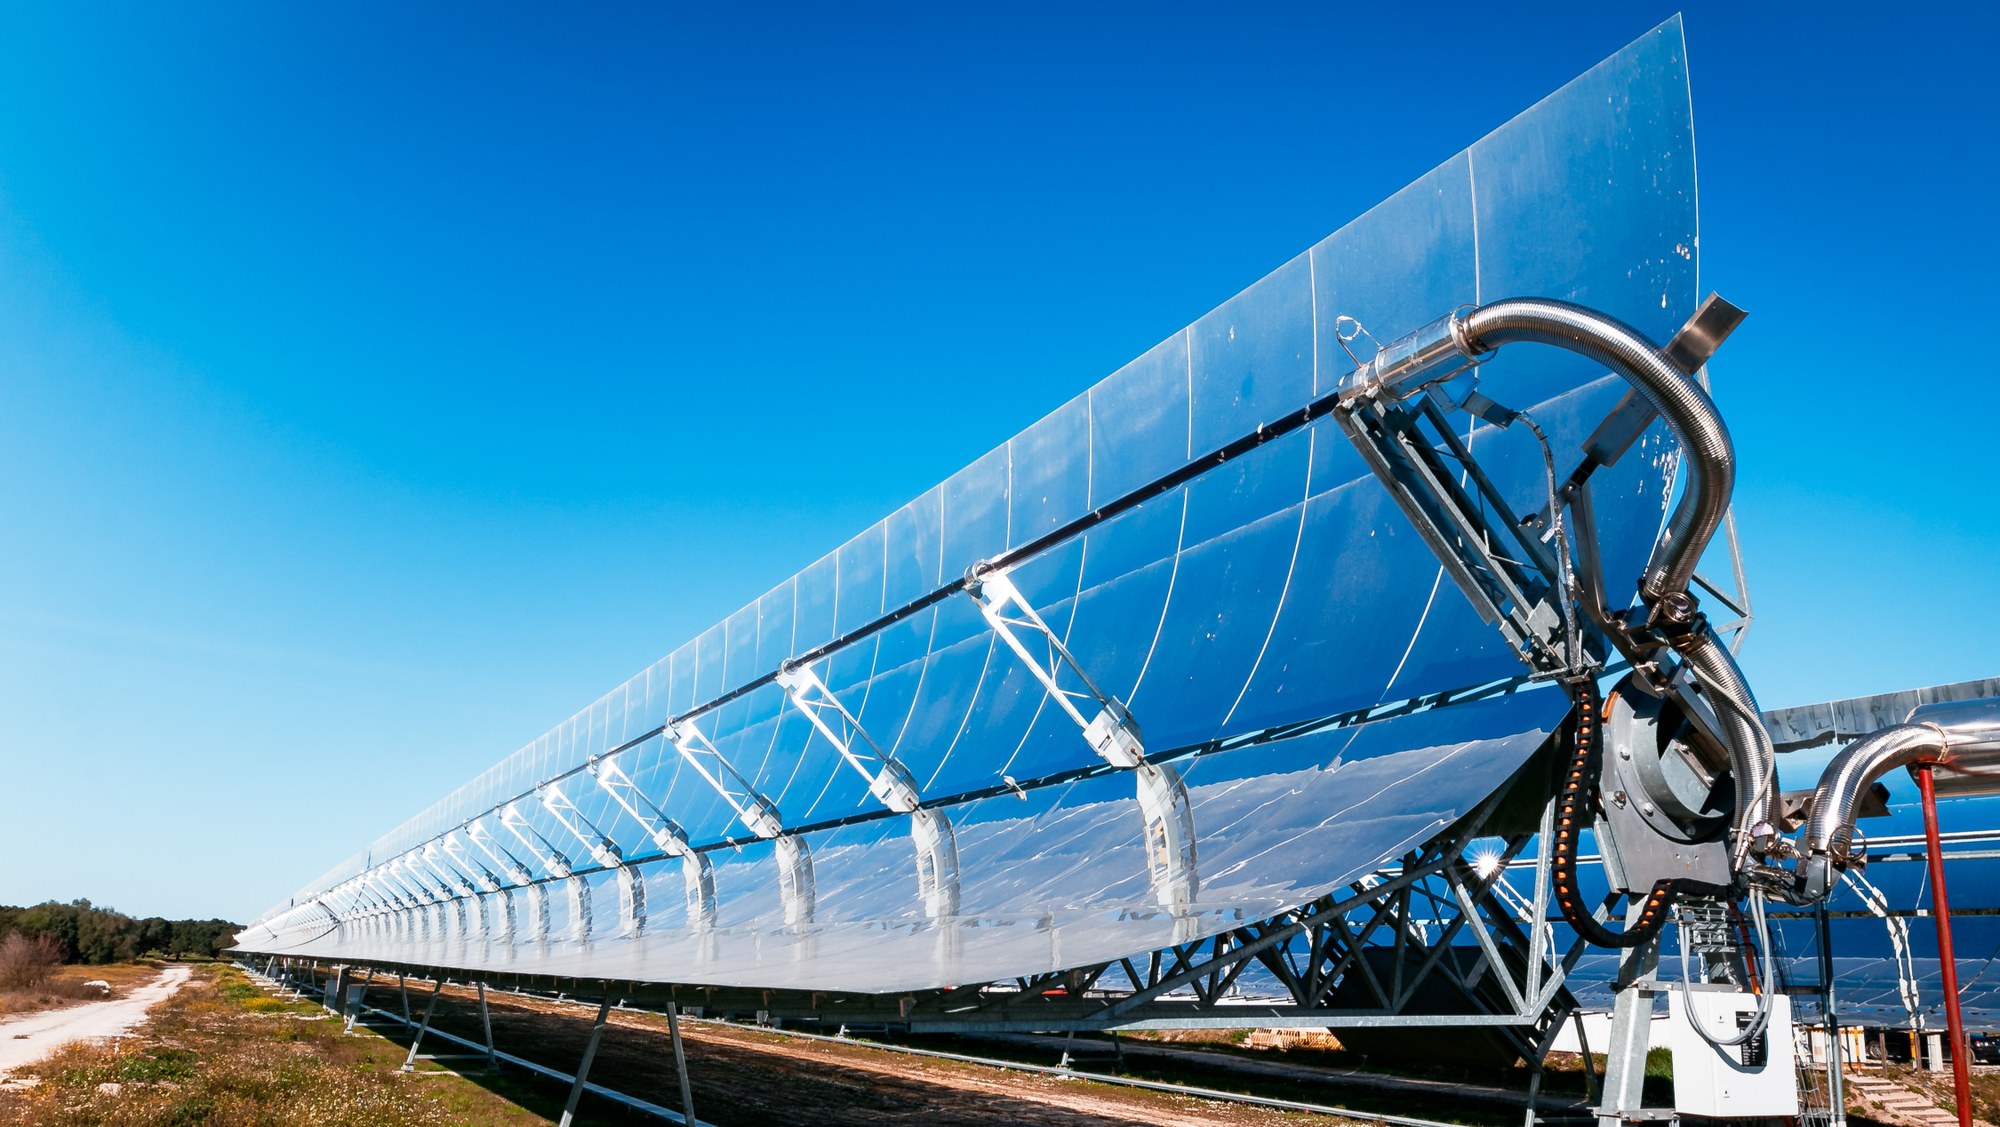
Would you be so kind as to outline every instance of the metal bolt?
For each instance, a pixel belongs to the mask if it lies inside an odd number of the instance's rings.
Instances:
[[[1626,792],[1620,791],[1616,791],[1613,796],[1614,803],[1621,808],[1627,805],[1628,799]]]
[[[1698,602],[1692,595],[1684,591],[1669,593],[1660,600],[1659,609],[1662,619],[1675,624],[1685,624],[1692,621],[1698,607]]]

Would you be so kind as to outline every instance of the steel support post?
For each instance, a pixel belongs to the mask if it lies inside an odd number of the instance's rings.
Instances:
[[[1655,1000],[1660,940],[1657,934],[1626,953],[1619,969],[1601,1100],[1596,1110],[1601,1127],[1619,1127],[1645,1107],[1643,1090]],[[1626,927],[1633,927],[1643,909],[1643,901],[1635,901],[1628,906]]]
[[[405,1061],[400,1071],[408,1072],[413,1071],[423,1037],[428,1030],[444,980],[441,976],[434,983],[433,989],[425,1006],[421,1023],[416,1030]]]
[[[1933,891],[1933,913],[1937,934],[1957,1116],[1960,1127],[1972,1127],[1972,1112],[1969,1085],[1969,1053],[1960,1003],[1942,850],[1937,817],[1932,764],[1925,762],[1914,768],[1922,801],[1930,878]]]
[[[362,1009],[366,1006],[368,989],[372,983],[373,967],[371,966],[365,969],[361,987],[361,996],[347,1015],[343,1030],[344,1035],[351,1034]]]
[[[1816,906],[1815,914],[1820,958],[1820,975],[1824,992],[1823,1009],[1829,1047],[1828,1073],[1830,1106],[1829,1111],[1829,1127],[1846,1127],[1843,1076],[1843,1048],[1837,1009],[1836,988],[1827,902],[1823,898]]]
[[[497,1061],[487,998],[486,984],[482,981],[477,984],[481,1022],[489,1071],[497,1071]]]
[[[403,1020],[406,1024],[411,1020],[411,1016],[407,986],[407,977],[405,973],[398,971],[398,986],[401,1003]]]
[[[679,1082],[684,1122],[690,1125],[697,1123],[691,1090],[691,1086],[677,1012],[677,1003],[670,1000],[666,1007],[666,1012]]]
[[[572,1127],[576,1111],[585,1088],[587,1076],[601,1039],[612,1003],[608,993],[602,1001],[586,1045],[558,1127]]]

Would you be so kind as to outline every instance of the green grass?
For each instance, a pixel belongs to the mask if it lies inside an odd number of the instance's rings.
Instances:
[[[400,1072],[404,1049],[376,1035],[342,1036],[342,1024],[314,1005],[270,999],[231,966],[202,966],[187,986],[154,1010],[140,1037],[111,1045],[71,1045],[24,1071],[41,1079],[37,1087],[0,1093],[0,1122],[47,1127],[237,1127],[305,1123],[344,1127],[442,1127],[449,1124],[485,1124],[508,1127],[549,1122],[464,1078],[421,1078]]]

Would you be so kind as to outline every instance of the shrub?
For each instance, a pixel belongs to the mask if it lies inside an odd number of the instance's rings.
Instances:
[[[142,1054],[124,1057],[118,1062],[114,1079],[123,1082],[181,1081],[194,1074],[198,1055],[192,1051],[169,1048],[149,1049]]]
[[[0,941],[0,989],[27,990],[39,987],[49,979],[62,961],[60,949],[46,937],[38,936],[32,939],[16,931]]]

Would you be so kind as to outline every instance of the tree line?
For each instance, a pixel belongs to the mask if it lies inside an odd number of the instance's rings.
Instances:
[[[67,963],[100,964],[125,961],[144,956],[212,958],[233,945],[242,925],[224,920],[170,920],[159,917],[136,919],[110,908],[94,906],[87,898],[65,903],[50,901],[26,907],[0,905],[0,939],[17,932],[30,940],[46,939]]]

